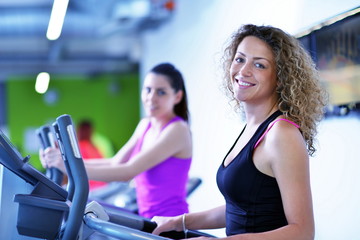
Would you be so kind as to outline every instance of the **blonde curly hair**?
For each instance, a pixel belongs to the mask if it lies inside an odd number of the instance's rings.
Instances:
[[[300,129],[306,143],[309,155],[312,156],[316,150],[314,143],[314,138],[317,132],[317,123],[323,118],[324,110],[328,100],[327,94],[321,85],[319,74],[311,57],[296,38],[286,33],[280,29],[270,26],[259,26],[248,24],[240,27],[231,37],[224,51],[222,59],[222,63],[224,78],[223,85],[226,95],[230,98],[230,102],[235,103],[235,110],[241,110],[241,104],[235,97],[232,85],[232,80],[230,74],[230,67],[235,55],[238,46],[243,39],[248,36],[254,36],[266,42],[272,49],[275,57],[277,76],[277,87],[276,91],[279,97],[278,104],[279,110],[289,119],[300,125]]]

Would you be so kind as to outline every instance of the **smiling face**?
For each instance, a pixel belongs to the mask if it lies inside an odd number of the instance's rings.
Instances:
[[[144,82],[141,96],[144,108],[148,116],[153,117],[171,117],[175,115],[174,110],[174,106],[179,103],[182,97],[182,91],[180,90],[176,93],[170,84],[167,76],[150,72],[145,78]]]
[[[275,58],[271,48],[265,42],[258,38],[253,36],[246,36],[239,45],[236,52],[230,68],[230,74],[232,81],[233,89],[235,97],[238,101],[251,104],[260,104],[264,103],[275,104],[278,98],[276,91],[277,80],[276,79],[276,69]]]

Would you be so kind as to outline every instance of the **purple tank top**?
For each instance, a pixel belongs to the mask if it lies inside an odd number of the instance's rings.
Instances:
[[[139,214],[144,217],[151,218],[154,216],[175,216],[188,212],[188,205],[186,201],[186,187],[188,179],[188,174],[192,158],[182,159],[174,157],[170,157],[159,164],[136,176],[135,179],[137,199],[137,203],[139,208]],[[141,149],[144,137],[151,127],[150,121],[148,126],[143,134],[139,139],[132,153],[132,157],[141,151]],[[178,121],[183,121],[181,117],[176,116],[165,125],[162,130],[172,123]]]

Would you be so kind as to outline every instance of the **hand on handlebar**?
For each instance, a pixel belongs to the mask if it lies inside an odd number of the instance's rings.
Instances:
[[[180,216],[170,217],[164,217],[156,216],[151,219],[151,221],[153,221],[157,223],[157,226],[152,233],[156,235],[158,235],[163,232],[166,232],[174,230],[177,231],[181,231],[183,230],[182,223],[182,215],[178,215]]]
[[[45,149],[46,150],[40,149],[39,154],[40,160],[44,168],[49,168],[54,167],[58,169],[64,173],[66,173],[66,169],[65,166],[61,153],[59,149],[54,147],[49,147]]]

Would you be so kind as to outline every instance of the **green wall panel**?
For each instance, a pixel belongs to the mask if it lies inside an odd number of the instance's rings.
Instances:
[[[57,98],[50,101],[46,101],[46,94],[43,95],[35,92],[35,76],[20,76],[11,78],[7,83],[8,121],[9,136],[11,140],[23,155],[31,155],[30,163],[41,170],[38,155],[38,144],[35,131],[40,126],[53,123],[57,117],[63,114],[70,114],[75,124],[84,118],[91,119],[93,122],[97,133],[109,139],[114,147],[115,152],[128,140],[136,126],[140,118],[139,77],[137,73],[132,74],[110,75],[101,75],[88,78],[77,76],[51,76],[49,88],[48,92],[56,92]]]

